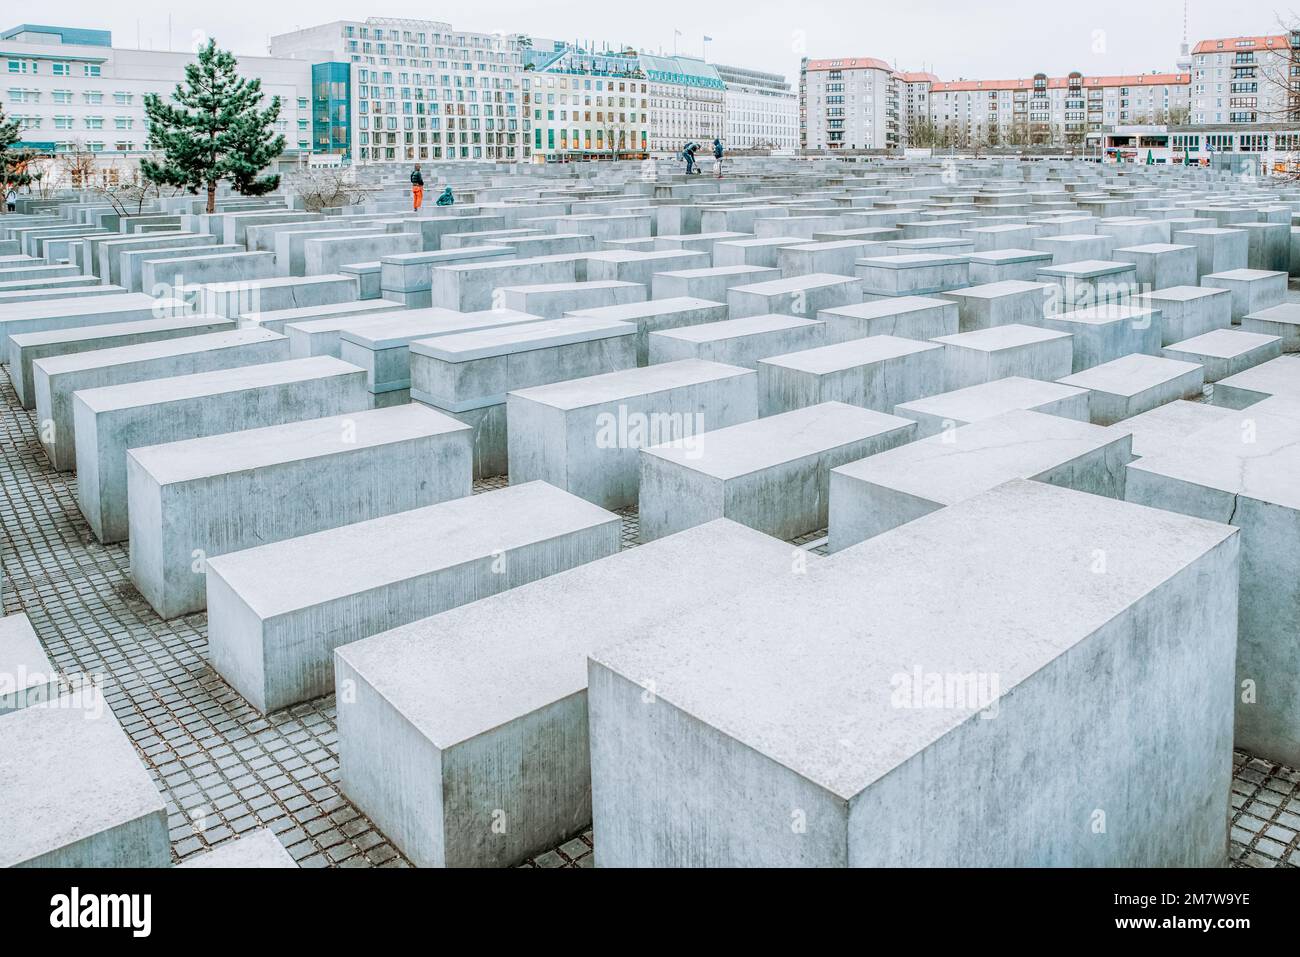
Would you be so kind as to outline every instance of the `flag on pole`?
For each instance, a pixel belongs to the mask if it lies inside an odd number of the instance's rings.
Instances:
[[[706,42],[712,42],[713,38],[710,36],[705,35],[702,39]]]
[[[675,28],[674,31],[674,35],[677,36],[681,36],[683,35],[682,31],[679,30]]]

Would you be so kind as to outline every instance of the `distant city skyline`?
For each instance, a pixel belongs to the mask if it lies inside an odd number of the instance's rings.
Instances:
[[[769,0],[728,0],[652,17],[634,9],[560,0],[542,5],[521,0],[502,0],[483,10],[438,9],[408,0],[387,0],[374,6],[349,0],[321,0],[306,7],[265,8],[245,0],[232,0],[216,8],[143,0],[130,9],[109,9],[88,0],[69,0],[54,14],[28,13],[25,21],[111,30],[116,47],[185,50],[200,36],[210,36],[239,55],[266,55],[269,36],[338,19],[364,19],[369,15],[447,21],[458,29],[486,32],[518,32],[544,38],[628,44],[641,49],[701,56],[713,62],[783,73],[795,85],[801,57],[876,56],[903,70],[929,70],[944,80],[1028,77],[1041,70],[1059,76],[1076,69],[1091,75],[1172,70],[1183,38],[1184,0],[1152,0],[1142,5],[1126,0],[1099,0],[1079,8],[1046,5],[1039,0],[1004,0],[979,6],[920,0],[898,10],[828,2],[791,15],[789,6]],[[1296,19],[1290,10],[1269,0],[1242,0],[1230,5],[1204,0],[1191,0],[1187,35],[1192,44],[1204,38],[1272,33]]]

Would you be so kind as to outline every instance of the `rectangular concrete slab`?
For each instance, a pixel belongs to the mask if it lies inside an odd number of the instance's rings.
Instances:
[[[1016,478],[1027,478],[1114,498],[1123,498],[1125,467],[1130,460],[1130,437],[1087,423],[1026,410],[1013,410],[836,468],[831,472],[829,550],[835,552]]]
[[[632,323],[572,316],[567,318],[492,327],[410,342],[411,399],[442,410],[472,427],[474,478],[504,474],[508,467],[508,429],[506,395],[513,390],[636,367],[636,326]]]
[[[329,356],[260,364],[83,390],[73,394],[73,412],[77,436],[77,502],[97,539],[106,543],[120,541],[128,536],[126,453],[128,449],[370,408],[363,371]]]
[[[786,541],[826,527],[830,468],[903,444],[914,436],[915,424],[907,419],[837,402],[827,402],[705,433],[692,448],[672,443],[642,448],[639,526],[643,543],[723,516]]]
[[[257,329],[237,330],[143,342],[111,348],[51,356],[34,361],[32,371],[37,419],[46,424],[41,433],[42,446],[50,462],[60,471],[71,471],[75,466],[76,437],[72,398],[77,391],[214,370],[279,361],[290,358],[286,337]]]
[[[333,688],[333,652],[336,647],[616,552],[620,548],[621,522],[617,516],[542,482],[528,482],[497,491],[458,499],[216,557],[208,563],[209,655],[213,666],[260,711],[268,712],[327,693]]]
[[[662,619],[629,640],[592,652],[588,680],[594,834],[597,866],[1224,866],[1231,767],[1229,699],[1238,554],[1235,535],[1226,528],[1030,482],[1014,482],[913,523],[795,576],[702,604],[696,614]],[[1133,765],[1160,765],[1172,790],[1158,808],[1131,783]],[[1034,774],[989,774],[989,767],[1010,754]],[[1107,839],[1098,840],[1089,815],[1106,807]],[[939,700],[926,703],[930,676],[938,677]],[[1107,574],[1098,574],[1092,556],[1104,552]]]
[[[1089,390],[1089,413],[1091,423],[1099,425],[1110,425],[1174,400],[1200,398],[1204,383],[1204,369],[1200,364],[1167,358],[1137,354],[1132,354],[1059,379],[1060,383]]]
[[[935,297],[907,296],[874,300],[862,303],[821,310],[816,317],[826,324],[827,345],[878,335],[888,335],[925,341],[944,335],[956,334],[959,328],[960,308],[944,295]]]
[[[10,367],[11,382],[24,408],[35,408],[35,395],[31,383],[31,366],[35,360],[49,357],[156,341],[230,331],[236,329],[236,321],[217,316],[191,315],[113,323],[69,329],[58,329],[10,336],[10,350],[13,358]]]
[[[917,439],[932,436],[1017,409],[1025,409],[1084,422],[1088,421],[1088,390],[1049,381],[1017,376],[1012,376],[898,404],[893,411],[895,415],[914,420],[918,423]]]
[[[758,359],[825,345],[825,324],[819,321],[787,315],[765,314],[691,326],[651,333],[649,339],[649,362],[653,364],[692,358],[754,368]]]
[[[1292,766],[1300,762],[1300,701],[1294,691],[1300,681],[1300,649],[1295,638],[1300,631],[1300,442],[1300,418],[1247,409],[1187,437],[1185,441],[1139,459],[1128,467],[1127,498],[1132,501],[1241,528],[1241,584],[1235,684],[1227,686],[1236,705],[1235,744],[1249,753]]]
[[[471,490],[471,428],[419,403],[399,406],[323,417],[133,449],[127,452],[128,509],[131,577],[143,596],[164,619],[190,613],[205,607],[205,560],[227,553],[468,495]]]
[[[944,391],[951,391],[1012,376],[1050,380],[1069,374],[1073,360],[1072,338],[1069,333],[1020,324],[994,326],[937,338],[932,341],[944,347]]]
[[[542,480],[608,508],[622,508],[636,503],[640,476],[639,448],[668,441],[694,442],[701,433],[757,418],[757,375],[753,370],[701,360],[682,360],[517,390],[508,394],[509,444],[509,471],[512,481]]]
[[[104,699],[93,689],[0,716],[0,808],[0,867],[166,867],[171,855],[165,802],[135,749]]]
[[[340,784],[347,796],[418,866],[509,866],[584,831],[592,817],[586,705],[586,654],[605,643],[635,636],[665,617],[685,615],[731,591],[755,588],[820,560],[815,556],[730,521],[720,520],[606,557],[344,646],[335,651],[335,680],[338,701]],[[628,601],[626,596],[646,587],[655,589],[655,601]]]
[[[940,391],[943,378],[943,345],[882,335],[854,340],[757,361],[759,414],[766,416],[828,401],[839,401],[888,413],[899,403]]]

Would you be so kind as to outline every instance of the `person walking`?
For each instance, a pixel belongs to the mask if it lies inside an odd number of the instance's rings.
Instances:
[[[723,145],[720,138],[715,137],[713,144],[713,155],[715,159],[715,175],[718,179],[722,177],[723,154],[724,152]]]
[[[454,198],[452,189],[448,184],[436,200],[436,205],[440,207],[450,206],[454,205]]]
[[[418,212],[422,206],[424,189],[424,183],[420,169],[420,165],[416,164],[410,176],[413,207],[413,211]]]

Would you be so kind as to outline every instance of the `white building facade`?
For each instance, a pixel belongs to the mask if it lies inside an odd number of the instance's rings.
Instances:
[[[650,125],[649,148],[651,153],[671,156],[677,154],[686,142],[693,141],[706,145],[725,132],[726,124],[724,85],[715,68],[699,59],[685,56],[664,57],[642,53],[638,60],[648,83]]]
[[[144,99],[151,92],[168,100],[196,55],[192,51],[179,52],[114,48],[108,31],[24,25],[0,32],[0,66],[4,79],[4,106],[7,116],[20,122],[20,146],[51,157],[40,165],[51,178],[49,185],[114,185],[134,179],[141,157],[150,155]],[[274,128],[287,139],[283,162],[292,162],[311,151],[311,66],[306,63],[269,57],[239,57],[237,70],[242,77],[261,80],[264,108],[277,96],[282,110]]]
[[[354,164],[460,160],[525,161],[528,156],[531,130],[525,100],[529,87],[523,72],[526,38],[517,34],[486,34],[455,30],[449,23],[429,20],[371,17],[364,20],[335,21],[271,38],[272,55],[304,60],[313,65],[314,147],[321,152],[343,152]]]
[[[529,86],[532,126],[531,152],[534,160],[563,161],[589,159],[640,159],[648,155],[650,135],[649,81],[641,67],[638,52],[629,49],[593,51],[560,42],[535,39],[525,57],[525,79]]]
[[[725,87],[726,134],[722,137],[727,148],[737,150],[762,149],[784,152],[799,149],[798,99],[783,75],[739,67],[714,65]]]
[[[1021,145],[1082,145],[1089,135],[1117,125],[1167,124],[1185,122],[1189,108],[1190,75],[1183,73],[1157,73],[1122,76],[1086,76],[1076,71],[1064,77],[1051,77],[1041,73],[1029,79],[999,80],[965,80],[933,83],[929,96],[930,118],[939,145],[962,147]]]
[[[884,60],[868,57],[812,60],[806,58],[801,62],[799,99],[800,147],[806,150],[896,150],[901,142],[900,95],[897,74]]]

